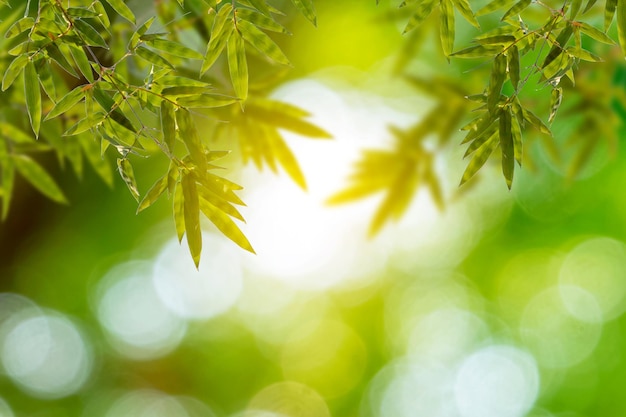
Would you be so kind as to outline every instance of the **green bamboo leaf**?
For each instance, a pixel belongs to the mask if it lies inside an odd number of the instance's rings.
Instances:
[[[267,16],[271,16],[271,13],[265,0],[248,0],[249,3],[256,9]],[[238,15],[240,10],[237,10]]]
[[[183,196],[184,202],[183,206],[185,227],[188,246],[196,267],[199,267],[200,258],[202,247],[202,232],[200,224],[200,219],[199,215],[200,211],[199,198],[195,181],[191,175],[183,175],[180,185],[182,186]]]
[[[508,63],[508,69],[509,77],[514,88],[517,92],[519,86],[520,78],[520,55],[517,46],[513,45],[509,49],[507,53]]]
[[[454,48],[455,32],[455,19],[454,8],[451,0],[441,0],[440,5],[441,14],[440,35],[441,42],[443,51],[446,57],[449,57]]]
[[[473,158],[469,163],[465,171],[461,180],[460,185],[462,185],[474,176],[486,162],[491,154],[498,144],[497,135],[493,135],[490,139],[481,146],[474,154]]]
[[[291,64],[280,48],[278,46],[270,37],[251,23],[244,20],[240,20],[237,27],[244,39],[258,50],[264,55],[276,62],[285,65],[291,66]]]
[[[35,66],[41,87],[43,87],[44,92],[53,103],[56,101],[56,84],[49,64],[46,59],[40,59],[35,62]]]
[[[506,79],[507,60],[505,54],[500,54],[495,57],[488,89],[487,106],[490,111],[494,110],[499,102],[503,84]]]
[[[451,57],[462,58],[467,58],[492,57],[501,52],[503,48],[501,46],[483,45],[477,45],[475,46],[469,47],[450,54]]]
[[[471,24],[478,29],[480,29],[480,26],[469,4],[468,0],[453,0],[456,7],[464,18]]]
[[[31,17],[25,17],[18,20],[10,26],[5,34],[5,38],[10,38],[14,37],[23,32],[27,30],[31,30],[35,24],[35,20]]]
[[[211,33],[211,37],[208,43],[207,48],[201,70],[201,74],[204,74],[213,64],[221,53],[225,46],[234,29],[233,25],[227,22],[233,9],[232,4],[228,3],[222,6],[215,17]]]
[[[562,101],[562,88],[558,87],[554,87],[551,94],[550,108],[549,123],[551,123],[554,119]]]
[[[510,18],[516,19],[514,18],[517,16],[525,9],[531,4],[532,0],[520,0],[508,10],[507,10],[501,19],[501,21],[504,21]]]
[[[546,67],[555,60],[558,56],[562,54],[568,41],[571,37],[573,33],[573,26],[568,24],[559,34],[552,46],[548,54],[544,60],[542,65],[542,69]]]
[[[606,0],[604,16],[604,26],[605,32],[607,31],[611,24],[618,4],[618,0]]]
[[[125,4],[123,0],[105,0],[118,14],[135,25],[136,20],[134,15],[130,8]]]
[[[162,100],[160,106],[161,126],[163,134],[163,139],[169,151],[172,152],[174,151],[175,138],[176,132],[175,111],[175,107],[170,101],[166,100]]]
[[[117,161],[118,171],[121,177],[125,183],[131,194],[136,201],[139,202],[139,192],[137,186],[133,168],[129,160],[125,158],[118,158]]]
[[[0,121],[0,135],[6,139],[16,144],[26,144],[34,142],[32,136],[19,129],[13,125],[7,122]]]
[[[172,41],[160,38],[156,38],[154,39],[146,40],[145,43],[154,48],[168,53],[177,56],[185,58],[196,59],[204,59],[204,56],[198,52],[183,45],[177,42]]]
[[[521,128],[517,115],[514,113],[511,119],[511,132],[513,141],[514,155],[516,161],[520,167],[522,166],[523,154],[523,148]]]
[[[530,123],[538,129],[542,133],[552,136],[552,133],[549,127],[538,117],[531,111],[523,108],[523,113],[524,119]]]
[[[68,15],[74,18],[98,18],[101,14],[97,12],[88,8],[82,7],[70,7],[66,9],[66,11]]]
[[[78,46],[70,44],[66,44],[67,47],[77,67],[81,73],[89,82],[93,83],[94,81],[93,71],[87,55],[84,50],[82,46]]]
[[[244,219],[240,212],[230,203],[220,198],[214,194],[204,187],[200,186],[201,187],[197,187],[199,193],[200,199],[200,206],[207,203],[211,204],[217,208],[230,216],[239,220],[245,223]]]
[[[511,127],[511,116],[510,109],[507,107],[502,109],[499,120],[499,136],[502,155],[502,171],[506,181],[507,187],[511,189],[514,173],[514,165],[515,161],[514,152],[514,142]]]
[[[93,6],[94,10],[98,13],[100,22],[101,22],[104,27],[110,27],[111,25],[110,21],[107,14],[106,10],[102,4],[99,0],[97,0],[93,2]]]
[[[162,90],[161,94],[165,96],[193,96],[206,94],[210,94],[210,87],[204,86],[176,86],[172,87],[167,87]]]
[[[2,163],[2,197],[3,201],[2,212],[2,221],[6,220],[9,211],[13,193],[15,178],[15,170],[14,165],[10,159],[6,158]]]
[[[404,34],[414,29],[422,24],[422,23],[432,12],[436,3],[436,0],[425,0],[419,2],[415,10],[409,19],[403,31],[403,35]]]
[[[490,126],[481,133],[475,137],[466,151],[463,157],[464,159],[470,155],[480,148],[483,144],[492,139],[492,136],[498,135],[498,127],[494,122]]]
[[[171,63],[161,56],[157,54],[151,50],[141,45],[135,49],[136,55],[142,58],[148,62],[155,65],[159,67],[166,68],[174,69],[174,67]]]
[[[229,239],[242,248],[254,254],[255,252],[249,241],[236,224],[227,214],[220,210],[209,201],[205,200],[201,200],[200,208],[206,217]]]
[[[50,43],[52,44],[47,45],[45,49],[49,57],[51,58],[62,68],[69,74],[76,78],[79,78],[78,73],[74,69],[71,64],[66,57],[55,43]],[[70,51],[65,48],[68,53]]]
[[[237,9],[237,20],[244,20],[248,21],[258,27],[267,30],[275,32],[288,34],[289,33],[287,29],[272,18],[262,14],[249,9],[242,9]]]
[[[623,54],[626,54],[626,1],[623,0],[618,3],[617,10],[618,35],[619,43],[621,47]]]
[[[188,110],[181,108],[176,113],[176,120],[178,128],[179,137],[185,144],[193,161],[195,162],[202,172],[206,171],[207,163],[203,145],[199,137],[191,114]]]
[[[64,113],[76,104],[82,100],[85,96],[85,91],[88,86],[78,86],[68,93],[58,101],[51,111],[47,114],[44,120],[51,119],[60,115]]]
[[[2,82],[2,91],[6,91],[12,84],[19,74],[21,74],[24,68],[29,61],[29,55],[25,54],[16,57],[8,66],[4,74]]]
[[[83,39],[88,46],[96,46],[108,49],[106,42],[94,27],[82,19],[76,19],[74,22],[74,26],[77,32]]]
[[[600,57],[586,50],[582,49],[574,48],[571,47],[566,49],[566,51],[569,55],[585,61],[594,62],[603,62],[604,60]]]
[[[28,61],[24,69],[24,83],[25,99],[30,123],[34,133],[38,138],[41,121],[42,111],[41,93],[40,89],[38,76],[36,70],[35,65],[32,61]]]
[[[66,204],[67,202],[65,196],[52,178],[39,164],[29,157],[25,155],[11,155],[12,161],[15,167],[20,174],[23,177],[43,194],[55,202]]]
[[[583,13],[586,13],[589,9],[593,7],[597,1],[598,0],[588,0],[588,1],[584,10]]]
[[[310,137],[328,139],[333,137],[329,133],[299,117],[298,109],[283,103],[271,100],[256,100],[249,101],[246,107],[246,115],[267,124],[292,131],[299,134]]]
[[[237,97],[241,100],[246,100],[248,93],[248,67],[246,59],[244,42],[242,36],[236,31],[230,38],[227,44],[227,52],[228,62],[231,80]]]
[[[491,13],[501,8],[504,8],[513,4],[515,0],[494,0],[477,11],[475,15],[480,16]]]
[[[582,22],[578,22],[579,26],[581,32],[595,40],[606,44],[613,45],[615,44],[615,41],[601,31],[590,25],[586,23]],[[618,5],[618,30],[619,32],[620,22],[624,23],[624,19],[620,19],[619,10],[619,6],[621,2]]]
[[[317,26],[315,9],[312,0],[291,0],[298,10],[315,26]]]
[[[572,0],[570,7],[570,20],[575,20],[576,17],[582,5],[582,0]]]
[[[98,112],[90,114],[74,124],[68,129],[63,133],[63,136],[68,136],[77,135],[93,128],[101,124],[106,118],[106,114],[102,112]]]
[[[195,108],[214,108],[227,106],[234,103],[238,101],[236,98],[214,94],[204,94],[197,96],[190,96],[180,97],[176,99],[177,104],[184,107]]]
[[[179,243],[182,242],[182,239],[185,234],[184,200],[183,189],[180,181],[176,181],[174,190],[173,195],[173,212],[175,223],[176,230]]]

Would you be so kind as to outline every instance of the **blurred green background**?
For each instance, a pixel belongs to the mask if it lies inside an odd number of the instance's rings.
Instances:
[[[227,175],[245,185],[246,223],[243,227],[259,255],[246,254],[207,225],[201,270],[197,273],[184,244],[178,244],[166,199],[137,216],[135,203],[119,179],[111,190],[89,170],[83,180],[47,161],[72,202],[68,208],[54,205],[21,182],[9,219],[0,228],[0,416],[170,417],[221,416],[522,417],[626,415],[626,320],[626,200],[622,191],[626,178],[623,149],[611,157],[600,153],[577,180],[567,180],[563,169],[535,145],[526,151],[536,153],[536,168],[521,170],[510,193],[494,164],[486,167],[477,183],[439,212],[427,193],[419,192],[406,217],[371,240],[366,239],[367,224],[379,200],[330,209],[322,202],[341,187],[361,149],[390,145],[389,125],[410,126],[430,104],[391,71],[403,39],[397,24],[380,19],[381,7],[363,0],[317,1],[318,29],[296,16],[286,21],[294,35],[279,41],[296,67],[272,95],[310,110],[313,121],[334,135],[334,141],[318,142],[287,136],[311,185],[305,194],[286,178],[239,165],[233,156]],[[438,162],[448,196],[456,196],[456,185],[463,171],[462,150],[455,144],[441,151]],[[423,62],[453,72],[435,53],[436,38],[424,47]],[[144,161],[135,170],[149,171],[156,162]],[[567,131],[567,117],[554,129]],[[139,184],[145,192],[152,179]]]

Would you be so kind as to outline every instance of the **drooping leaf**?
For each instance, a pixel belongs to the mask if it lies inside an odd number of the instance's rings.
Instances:
[[[471,9],[470,5],[468,0],[453,0],[456,7],[465,19],[476,28],[480,29],[480,25]]]
[[[177,235],[179,243],[181,242],[186,230],[185,227],[184,204],[184,200],[183,189],[180,181],[176,181],[175,183],[173,195],[173,213]]]
[[[236,224],[227,214],[220,210],[205,199],[201,199],[200,204],[200,208],[205,216],[228,238],[242,248],[252,253],[255,253],[254,249],[246,237]]]
[[[317,20],[313,2],[312,0],[291,0],[298,10],[315,26],[317,26]]]
[[[517,91],[519,87],[520,77],[520,56],[518,48],[514,44],[507,53],[508,63],[508,70],[509,78],[512,84],[516,91]]]
[[[179,137],[185,144],[193,161],[194,161],[201,170],[206,170],[207,164],[204,148],[198,135],[198,133],[191,114],[188,110],[180,108],[176,113],[176,120],[178,128]]]
[[[125,158],[117,158],[117,164],[119,173],[134,199],[139,203],[139,192],[137,186],[133,168],[129,160]]]
[[[204,57],[202,54],[179,43],[165,39],[159,38],[153,38],[155,39],[146,40],[145,43],[154,48],[168,53],[177,56],[184,58],[195,59],[203,59]]]
[[[174,66],[167,60],[158,54],[151,50],[141,45],[135,49],[135,53],[146,61],[159,67],[166,68],[174,69]]]
[[[616,9],[618,5],[618,0],[606,0],[605,6],[604,19],[604,24],[605,32],[607,31],[612,22]]]
[[[228,20],[233,9],[231,4],[227,3],[222,6],[218,12],[215,18],[211,32],[211,37],[208,43],[207,48],[201,70],[201,74],[204,74],[212,66],[219,56],[226,45],[228,40],[234,29],[233,25],[228,22]]]
[[[38,76],[36,70],[34,62],[28,61],[25,66],[24,71],[24,83],[25,99],[30,123],[34,133],[38,138],[40,128],[42,113],[42,102]]]
[[[5,71],[2,82],[2,91],[6,91],[12,84],[19,74],[21,74],[24,68],[29,61],[29,56],[26,54],[17,56],[8,66]]]
[[[30,183],[43,194],[52,200],[61,203],[66,204],[67,202],[66,198],[56,183],[52,178],[39,164],[29,157],[25,155],[12,155],[11,157],[14,165],[18,172]]]
[[[485,163],[491,154],[498,144],[498,135],[494,135],[487,141],[475,152],[464,173],[461,180],[460,185],[462,185],[472,178],[480,169]]]
[[[514,19],[514,18],[531,4],[532,0],[520,0],[514,5],[509,9],[505,13],[501,19],[502,21],[506,20],[510,18]]]
[[[550,107],[549,124],[553,121],[560,106],[562,99],[562,88],[558,87],[552,88]]]
[[[286,28],[272,18],[267,16],[248,9],[237,9],[237,16],[239,20],[245,20],[249,22],[262,29],[286,34],[289,33]]]
[[[88,23],[81,19],[75,19],[74,22],[75,28],[79,34],[79,35],[84,41],[86,45],[100,47],[108,49],[108,45],[96,29]]]
[[[139,204],[137,209],[137,213],[142,211],[149,207],[156,202],[161,195],[167,190],[168,186],[168,175],[166,174],[156,181],[146,194]]]
[[[494,110],[499,102],[503,84],[506,79],[507,60],[505,54],[499,54],[495,57],[492,69],[491,76],[488,88],[487,105],[490,111]]]
[[[506,181],[507,187],[511,189],[514,173],[515,156],[514,155],[514,140],[511,125],[512,123],[510,109],[507,107],[502,109],[499,120],[499,134],[500,146],[502,153],[502,171]]]
[[[175,106],[168,100],[162,100],[160,107],[160,113],[161,127],[163,135],[163,139],[170,153],[174,151],[174,146],[176,135]]]
[[[192,176],[184,174],[180,184],[182,188],[184,203],[183,205],[185,228],[188,246],[196,267],[199,267],[202,245],[202,231],[200,225],[200,219],[199,215],[200,211],[199,198],[196,187],[196,183]]]
[[[441,42],[444,54],[447,58],[451,54],[454,48],[455,32],[455,19],[454,8],[451,0],[441,0],[440,3],[441,20],[440,29],[440,34]]]
[[[235,93],[240,100],[246,100],[248,93],[248,67],[246,58],[244,42],[241,34],[235,31],[231,36],[227,44],[227,56],[231,80],[235,91]]]
[[[424,20],[430,15],[433,10],[437,0],[423,0],[418,3],[406,26],[405,27],[403,33],[406,33],[412,30],[421,25]]]

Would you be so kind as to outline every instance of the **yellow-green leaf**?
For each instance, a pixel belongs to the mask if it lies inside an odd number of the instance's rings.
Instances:
[[[135,49],[136,55],[142,58],[148,62],[155,65],[159,67],[166,68],[174,69],[174,67],[171,63],[161,56],[157,54],[153,51],[141,45]]]
[[[85,96],[85,86],[78,86],[68,93],[58,101],[51,111],[46,115],[45,120],[51,119],[60,115],[64,113],[76,104],[82,100]]]
[[[465,171],[461,180],[460,185],[462,185],[474,176],[486,162],[491,154],[498,144],[497,135],[494,135],[476,151],[472,159],[469,163]]]
[[[198,52],[183,45],[177,42],[172,41],[160,38],[156,38],[154,39],[146,40],[145,43],[154,48],[168,53],[177,56],[185,58],[196,59],[202,59],[205,57]]]
[[[436,0],[423,0],[418,3],[416,9],[415,9],[403,31],[403,33],[407,33],[420,25],[431,13],[436,3]]]
[[[220,210],[209,201],[205,200],[201,200],[200,208],[206,217],[228,238],[242,248],[254,254],[255,252],[249,241],[236,224],[227,214]]]
[[[168,175],[164,175],[153,184],[139,204],[137,209],[137,213],[142,211],[149,207],[156,202],[161,195],[167,190],[168,186]]]
[[[495,109],[500,99],[503,84],[506,79],[507,60],[505,54],[500,54],[495,57],[488,89],[487,104],[489,110],[491,111]]]
[[[604,16],[604,24],[605,32],[607,31],[613,19],[616,9],[618,5],[618,0],[606,0]],[[624,1],[620,1],[621,4]]]
[[[185,233],[184,201],[183,191],[181,183],[178,180],[175,184],[173,195],[173,212],[175,223],[176,230],[179,243],[182,242],[182,239]]]
[[[202,233],[199,215],[200,211],[199,198],[195,181],[191,175],[183,175],[180,185],[181,185],[183,194],[184,202],[183,206],[185,227],[188,246],[196,267],[199,267],[202,245]]]
[[[162,100],[160,106],[161,126],[163,135],[163,139],[169,151],[172,152],[174,151],[174,147],[176,131],[175,112],[175,107],[170,101],[166,100]]]
[[[620,0],[617,6],[617,14],[618,36],[619,41],[623,54],[626,54],[626,1]],[[593,36],[588,32],[583,32],[591,36]]]
[[[41,121],[42,111],[41,93],[40,89],[38,76],[36,70],[35,65],[32,61],[28,61],[24,69],[24,83],[25,99],[30,123],[34,133],[38,138]]]
[[[2,91],[6,91],[12,84],[17,77],[22,71],[26,65],[29,61],[29,57],[27,54],[23,54],[16,57],[8,66],[4,74],[2,82]]]
[[[242,100],[246,100],[248,93],[248,67],[246,58],[244,42],[242,36],[236,30],[231,36],[227,44],[227,56],[231,80],[237,97]]]
[[[312,0],[292,0],[292,2],[301,13],[315,26],[317,25],[316,20],[316,15]]]
[[[81,19],[75,19],[74,22],[75,28],[81,37],[87,45],[92,46],[96,46],[108,49],[107,43],[93,26]]]
[[[105,0],[118,14],[124,18],[132,23],[136,23],[135,17],[133,13],[129,7],[125,4],[123,0]]]
[[[129,160],[125,158],[117,158],[117,164],[119,173],[126,185],[134,199],[139,203],[139,194],[133,169],[131,164]]]
[[[219,10],[215,18],[211,32],[211,37],[208,43],[207,48],[201,70],[201,74],[204,74],[214,63],[226,45],[226,44],[234,29],[233,25],[228,22],[231,13],[233,9],[231,3],[226,3]]]
[[[52,200],[61,203],[68,203],[64,195],[56,183],[52,178],[39,164],[29,157],[25,155],[12,155],[12,160],[15,167],[20,174],[23,177],[43,194]]]
[[[453,0],[456,7],[465,19],[476,28],[480,29],[480,26],[473,12],[472,11],[468,0]]]
[[[277,44],[266,34],[251,23],[244,20],[242,20],[238,22],[238,28],[243,38],[265,56],[278,63],[285,65],[292,65]]]
[[[558,87],[554,87],[551,93],[550,109],[549,122],[550,123],[553,121],[560,106],[562,99],[562,88]]]
[[[514,165],[515,161],[514,152],[514,142],[511,127],[511,114],[509,108],[507,107],[502,109],[499,121],[499,130],[500,146],[502,154],[502,169],[506,182],[508,188],[511,189],[514,173]]]
[[[206,157],[203,146],[198,135],[191,113],[188,110],[180,108],[176,113],[176,120],[178,127],[179,137],[185,144],[193,161],[196,163],[201,170],[206,170],[207,164]]]
[[[451,0],[441,0],[440,5],[441,15],[440,34],[441,42],[444,54],[448,56],[451,54],[454,47],[455,31],[455,21],[454,8]]]

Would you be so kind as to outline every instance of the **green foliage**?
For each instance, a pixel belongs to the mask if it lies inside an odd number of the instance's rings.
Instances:
[[[276,171],[280,167],[303,189],[307,183],[295,157],[280,134],[282,128],[311,138],[330,138],[328,133],[306,121],[307,113],[297,107],[266,98],[267,83],[260,82],[250,67],[251,58],[279,76],[291,63],[274,38],[289,33],[277,17],[285,13],[266,0],[183,0],[155,3],[154,17],[142,22],[123,0],[17,1],[0,2],[2,101],[9,104],[0,109],[0,154],[3,218],[8,214],[16,173],[54,201],[66,202],[64,194],[33,153],[54,152],[61,165],[69,163],[81,177],[85,158],[108,185],[113,181],[110,156],[116,154],[118,173],[143,211],[164,195],[171,199],[178,238],[185,237],[196,266],[201,254],[201,214],[238,245],[252,252],[252,247],[233,219],[244,221],[236,206],[244,204],[236,194],[242,187],[216,174],[214,162],[228,153],[210,148],[211,142],[228,136],[238,139],[243,160]],[[626,51],[626,2],[619,0],[521,1],[495,0],[488,3],[463,0],[406,0],[394,11],[380,15],[403,22],[406,41],[394,69],[435,103],[420,122],[404,131],[392,127],[395,144],[392,150],[367,150],[357,165],[349,187],[328,199],[338,205],[384,191],[385,196],[369,228],[373,235],[389,220],[401,218],[419,186],[426,186],[440,206],[445,202],[434,166],[436,152],[456,138],[458,128],[465,132],[467,167],[461,179],[461,186],[474,177],[491,157],[499,158],[507,188],[512,188],[516,169],[533,164],[528,148],[533,128],[555,156],[551,125],[559,114],[577,115],[578,129],[600,131],[594,138],[575,136],[573,140],[581,142],[580,151],[569,171],[572,177],[582,169],[595,145],[605,138],[615,145],[618,120],[613,109],[624,106],[624,96],[604,94],[612,80],[596,75],[601,71],[619,71],[611,49],[617,43]],[[411,66],[432,29],[439,40],[441,54],[459,77],[417,75]],[[144,172],[135,171],[139,158],[166,157],[168,168],[147,192],[141,193]],[[286,13],[299,12],[314,25],[318,24],[312,0],[293,0]],[[459,39],[458,33],[470,33],[473,40]],[[435,148],[424,143],[435,137]],[[192,39],[202,40],[204,52]]]

